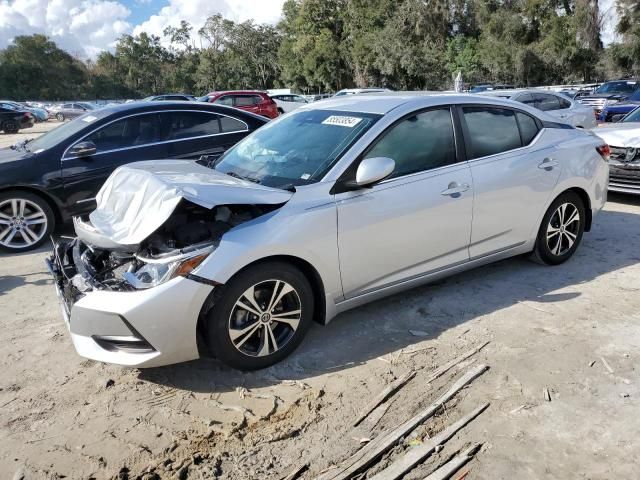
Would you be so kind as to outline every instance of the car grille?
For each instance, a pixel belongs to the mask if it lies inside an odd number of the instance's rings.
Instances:
[[[580,99],[579,102],[587,106],[589,106],[593,108],[598,111],[602,110],[606,101],[606,99],[602,98],[592,98],[587,97]]]
[[[625,162],[627,149],[622,147],[616,147],[610,146],[610,158],[616,160],[623,162]]]

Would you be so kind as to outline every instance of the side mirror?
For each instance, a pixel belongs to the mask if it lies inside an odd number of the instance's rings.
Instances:
[[[624,114],[616,114],[611,117],[611,121],[615,123],[616,122],[618,122],[623,119],[626,115]]]
[[[88,157],[93,155],[96,153],[97,149],[96,145],[93,142],[87,141],[81,142],[75,145],[69,150],[69,154],[74,156],[81,157]]]
[[[356,172],[356,177],[354,181],[347,182],[345,186],[353,189],[369,187],[383,180],[393,173],[395,166],[395,162],[393,159],[385,157],[375,157],[362,160]]]

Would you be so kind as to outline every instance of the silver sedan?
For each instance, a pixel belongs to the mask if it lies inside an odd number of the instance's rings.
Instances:
[[[128,165],[115,171],[97,196],[98,208],[87,218],[75,219],[77,238],[60,240],[48,262],[76,350],[83,356],[100,361],[140,367],[164,365],[211,354],[238,369],[259,369],[280,361],[296,349],[313,321],[325,324],[345,310],[465,270],[516,255],[529,254],[546,265],[558,265],[571,258],[605,202],[608,182],[607,145],[595,136],[562,123],[527,105],[497,98],[463,95],[364,95],[312,103],[260,128],[208,167],[183,161],[154,161]]]
[[[591,129],[597,127],[596,115],[592,107],[584,105],[578,101],[570,99],[561,94],[551,91],[536,89],[523,89],[519,90],[499,90],[483,92],[482,95],[485,95],[509,99],[520,102],[538,109],[545,112],[550,116],[561,122],[580,128]]]

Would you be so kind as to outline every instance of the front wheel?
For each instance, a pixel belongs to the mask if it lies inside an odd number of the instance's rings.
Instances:
[[[536,259],[547,265],[557,265],[566,261],[574,254],[580,243],[584,232],[586,215],[583,201],[575,192],[564,192],[550,206],[544,217],[537,236],[534,254]]]
[[[55,116],[58,121],[63,122],[65,119],[64,114],[60,113],[57,113]]]
[[[227,365],[242,370],[254,370],[268,367],[282,360],[294,351],[300,343],[311,324],[314,308],[314,298],[311,285],[303,273],[292,265],[282,262],[270,262],[256,265],[240,273],[214,294],[214,307],[204,316],[208,347],[214,355]]]
[[[8,191],[0,194],[0,250],[11,252],[19,252],[28,251],[36,248],[44,242],[54,229],[55,225],[55,215],[47,202],[37,195],[29,192],[17,191]]]

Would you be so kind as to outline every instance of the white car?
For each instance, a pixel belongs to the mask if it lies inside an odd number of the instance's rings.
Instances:
[[[610,177],[609,190],[623,193],[640,194],[640,106],[624,117],[620,122],[603,124],[594,132],[610,146]]]
[[[288,113],[310,102],[304,97],[300,95],[294,94],[278,94],[269,96],[277,103],[278,110],[281,114]]]
[[[566,123],[575,127],[586,129],[591,129],[596,127],[597,123],[593,108],[582,104],[576,100],[572,100],[563,95],[550,91],[543,91],[536,89],[522,89],[518,90],[497,90],[484,92],[480,95],[485,95],[509,99],[528,105],[543,111],[555,118],[562,123]]]

